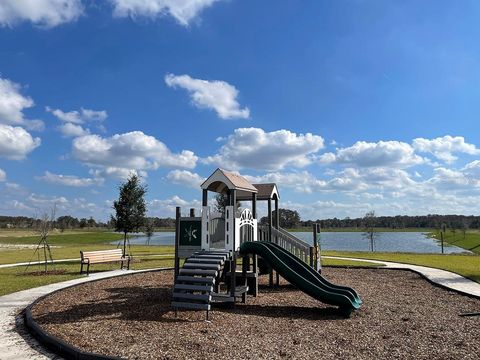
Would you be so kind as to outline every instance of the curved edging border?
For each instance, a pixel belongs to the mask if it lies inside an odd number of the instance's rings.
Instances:
[[[436,269],[438,268],[433,268],[422,265],[394,262],[383,260],[375,259],[353,258],[337,256],[328,256],[328,258],[334,259],[334,258],[357,261],[362,261],[376,263],[380,266],[368,266],[346,265],[330,265],[327,267],[335,267],[358,268],[373,269],[396,270],[400,270],[409,271],[418,275],[432,285],[441,289],[454,292],[460,295],[475,299],[480,299],[480,295],[470,293],[467,291],[461,290],[440,282],[438,282],[428,277],[426,274],[419,270],[409,266]],[[437,269],[446,272],[452,273],[475,283],[476,281],[467,277],[451,271],[442,269]],[[402,265],[397,267],[396,265]]]
[[[81,360],[121,360],[122,358],[86,352],[79,349],[52,335],[46,331],[33,319],[32,312],[32,308],[39,302],[45,298],[63,290],[75,287],[87,283],[95,282],[108,279],[109,278],[103,278],[101,279],[93,279],[90,281],[65,287],[44,295],[40,297],[25,308],[24,313],[25,326],[34,337],[43,345],[56,354],[68,359]],[[171,270],[174,268],[164,268],[160,269],[144,270],[114,276],[116,277],[134,275],[139,273]]]

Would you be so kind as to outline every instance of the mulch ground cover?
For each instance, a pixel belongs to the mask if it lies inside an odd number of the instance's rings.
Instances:
[[[205,322],[205,312],[179,311],[178,319],[170,308],[173,273],[169,271],[143,273],[83,284],[48,296],[33,308],[34,319],[48,332],[85,351],[134,359],[399,359],[480,359],[480,316],[459,317],[459,314],[480,312],[480,300],[467,297],[434,286],[413,272],[381,269],[352,269],[324,268],[324,275],[333,282],[354,287],[360,294],[365,304],[348,319],[341,316],[336,309],[315,300],[282,281],[278,288],[267,287],[268,277],[261,277],[260,295],[256,298],[249,297],[246,304],[237,304],[236,308],[214,308],[211,322]]]

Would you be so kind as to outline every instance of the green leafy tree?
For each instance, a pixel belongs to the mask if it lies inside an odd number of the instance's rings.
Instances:
[[[119,199],[113,203],[113,207],[116,213],[111,219],[115,227],[115,230],[124,233],[123,255],[125,256],[126,251],[127,235],[131,232],[138,232],[143,226],[145,222],[146,205],[144,197],[147,191],[147,188],[141,184],[138,175],[132,174],[127,180],[127,181],[119,186]]]
[[[299,226],[301,219],[299,213],[295,210],[286,209],[280,208],[279,211],[279,222],[281,228],[290,229],[294,228]],[[260,219],[260,225],[268,225],[268,217],[266,216]],[[272,214],[273,221],[275,221],[276,211],[274,210]]]

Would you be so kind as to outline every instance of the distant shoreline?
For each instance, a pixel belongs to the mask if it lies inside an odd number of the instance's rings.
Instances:
[[[415,232],[430,233],[434,231],[434,229],[428,228],[400,228],[396,229],[388,228],[375,228],[375,232]],[[322,228],[321,231],[324,232],[365,232],[365,229],[361,228]],[[310,227],[301,227],[303,228],[298,228],[286,229],[287,231],[292,232],[310,232],[314,230]]]

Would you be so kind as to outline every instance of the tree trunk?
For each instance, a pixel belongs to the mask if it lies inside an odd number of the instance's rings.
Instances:
[[[123,255],[125,258],[126,254],[126,246],[127,236],[127,232],[124,232],[124,238],[123,251]]]

